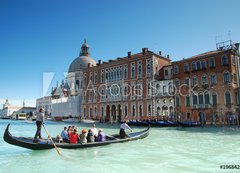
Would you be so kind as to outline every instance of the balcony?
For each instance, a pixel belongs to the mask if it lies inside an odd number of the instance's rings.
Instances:
[[[191,108],[194,109],[207,109],[211,108],[211,105],[209,104],[201,104],[197,105],[192,105]]]

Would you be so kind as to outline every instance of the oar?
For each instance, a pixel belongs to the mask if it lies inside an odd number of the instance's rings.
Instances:
[[[43,126],[46,133],[50,139],[55,148],[57,152],[60,156],[63,156],[60,151],[55,144],[52,138],[47,131],[44,125]]]

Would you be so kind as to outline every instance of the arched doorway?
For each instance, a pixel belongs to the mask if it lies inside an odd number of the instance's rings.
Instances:
[[[109,104],[106,108],[106,115],[105,122],[109,122],[110,120],[110,107]]]
[[[114,104],[112,107],[112,116],[114,123],[116,120],[116,106]]]
[[[162,108],[162,115],[164,116],[168,116],[168,107],[164,105]]]
[[[118,108],[118,122],[120,123],[121,122],[122,112],[122,107],[119,103]]]

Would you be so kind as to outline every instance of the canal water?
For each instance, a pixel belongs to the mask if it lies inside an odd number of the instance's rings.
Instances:
[[[240,170],[226,170],[220,169],[220,165],[240,165],[240,130],[236,127],[217,127],[195,128],[151,128],[149,136],[145,139],[131,142],[92,148],[71,150],[60,149],[64,157],[57,156],[56,150],[34,151],[7,144],[3,139],[3,133],[8,123],[11,123],[10,129],[11,133],[17,136],[34,136],[36,128],[34,124],[28,123],[21,121],[0,120],[0,173],[58,173],[62,172],[71,173],[91,173],[95,172],[100,173],[141,173],[152,172],[156,173],[197,172],[240,172]],[[51,122],[47,122],[46,125],[48,132],[54,136],[60,133],[63,127],[70,124]],[[95,124],[104,130],[108,134],[118,133],[118,125],[111,125]],[[80,129],[85,128],[90,128],[91,124],[76,124]],[[134,132],[141,129],[133,127]]]

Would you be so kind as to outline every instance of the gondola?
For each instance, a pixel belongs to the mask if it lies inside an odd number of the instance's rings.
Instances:
[[[139,126],[149,126],[149,123],[146,121],[140,121],[138,120],[136,121]]]
[[[169,120],[164,121],[170,126],[168,127],[176,127],[180,125],[176,122],[175,122]]]
[[[128,125],[139,126],[140,124],[135,120],[129,120],[128,124],[127,122]]]
[[[63,143],[58,143],[60,142],[54,139],[55,143],[58,148],[72,149],[83,148],[93,147],[102,146],[108,145],[114,143],[121,143],[135,140],[140,139],[142,139],[148,136],[150,127],[148,127],[148,128],[142,131],[128,134],[128,137],[120,140],[119,135],[115,135],[107,136],[107,140],[103,142],[98,142],[82,144],[80,143],[75,144]],[[7,143],[21,147],[33,150],[43,150],[50,149],[54,148],[54,146],[51,141],[52,140],[47,139],[43,139],[38,141],[35,143],[33,142],[33,138],[20,137],[12,136],[10,132],[9,133],[9,128],[10,124],[8,124],[4,134],[4,139]]]
[[[152,121],[148,121],[148,122],[151,126],[158,127],[167,127],[170,125],[165,121],[161,120],[157,121],[159,120],[154,120]]]
[[[179,121],[177,122],[180,126],[185,127],[194,127],[201,126],[201,123],[197,122],[182,122]]]

